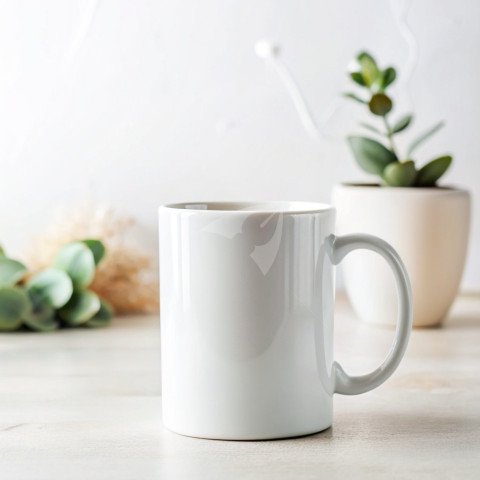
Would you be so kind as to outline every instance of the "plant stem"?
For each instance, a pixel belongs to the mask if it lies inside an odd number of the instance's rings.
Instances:
[[[393,139],[393,134],[387,119],[386,115],[384,115],[383,117],[382,115],[384,125],[386,130],[386,134],[385,134],[389,142],[391,150],[395,155],[399,159]]]

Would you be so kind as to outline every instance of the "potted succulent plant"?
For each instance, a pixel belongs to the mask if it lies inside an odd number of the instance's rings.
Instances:
[[[438,186],[437,182],[450,166],[453,158],[449,155],[442,155],[418,167],[413,157],[418,147],[442,127],[444,122],[438,123],[413,140],[404,153],[398,150],[395,136],[404,133],[413,122],[413,114],[406,114],[392,121],[393,102],[388,91],[396,78],[396,70],[392,67],[381,69],[370,54],[363,52],[356,57],[355,70],[349,73],[359,93],[346,93],[345,96],[365,106],[380,124],[361,123],[362,127],[370,132],[369,136],[350,136],[347,140],[356,161],[363,170],[377,177],[378,182],[366,184],[341,184],[334,189],[333,200],[337,207],[339,233],[361,231],[380,236],[390,242],[397,250],[405,263],[411,279],[414,304],[414,326],[432,326],[440,324],[455,298],[462,276],[467,248],[470,219],[470,197],[468,192],[458,188]],[[370,258],[371,253],[360,252],[345,261],[343,272],[346,290],[357,314],[364,320],[375,323],[384,323],[386,318],[390,318],[393,326],[396,305],[394,285],[387,268],[379,258]]]

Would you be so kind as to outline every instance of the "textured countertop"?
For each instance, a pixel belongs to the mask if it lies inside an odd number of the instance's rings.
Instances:
[[[159,332],[157,318],[153,316],[117,318],[110,328],[99,330],[74,330],[43,334],[16,333],[0,335],[0,475],[2,480],[137,479],[256,479],[273,480],[292,479],[403,478],[407,479],[480,478],[480,297],[463,297],[458,300],[443,329],[414,330],[404,363],[389,381],[375,391],[356,397],[335,396],[334,427],[320,434],[296,439],[256,442],[223,442],[182,437],[164,430],[161,425]],[[365,325],[356,320],[344,299],[337,301],[336,338],[337,358],[350,373],[360,373],[376,366],[389,347],[393,334],[391,330]]]

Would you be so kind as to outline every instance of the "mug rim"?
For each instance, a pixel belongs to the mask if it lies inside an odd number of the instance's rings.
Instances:
[[[326,203],[307,201],[262,201],[197,201],[164,203],[160,206],[159,210],[163,209],[180,212],[208,213],[241,214],[256,214],[254,213],[269,214],[277,213],[286,214],[306,214],[330,212],[334,210],[333,206]]]

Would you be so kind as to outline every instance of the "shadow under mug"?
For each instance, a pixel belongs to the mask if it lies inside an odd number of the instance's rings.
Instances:
[[[393,373],[404,355],[411,329],[412,307],[409,279],[401,259],[390,245],[377,237],[361,234],[335,236],[335,209],[329,205],[305,202],[192,202],[165,205],[159,208],[162,377],[162,404],[164,425],[172,431],[189,436],[217,439],[252,440],[292,437],[318,432],[332,425],[333,393],[352,395],[368,391],[380,385]],[[394,342],[384,362],[373,372],[359,376],[349,376],[333,357],[334,268],[351,250],[366,249],[379,253],[391,267],[396,280],[399,299],[398,319]]]

